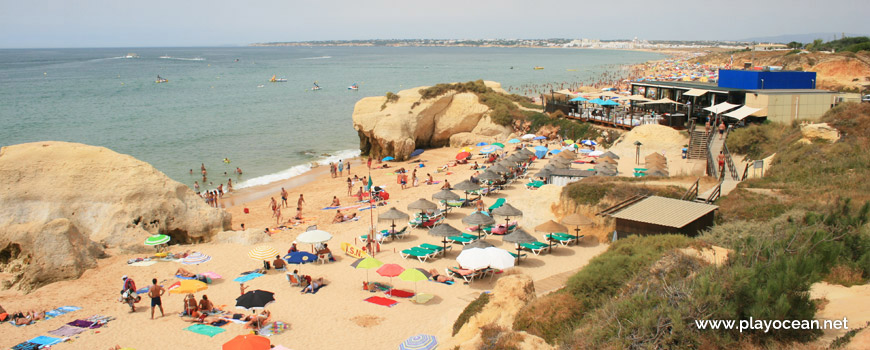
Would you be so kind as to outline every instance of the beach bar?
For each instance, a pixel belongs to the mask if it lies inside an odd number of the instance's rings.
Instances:
[[[615,219],[617,237],[622,238],[632,235],[646,235],[672,233],[679,233],[689,236],[694,236],[713,225],[714,216],[718,206],[690,201],[654,196],[650,196],[622,209],[608,214]]]

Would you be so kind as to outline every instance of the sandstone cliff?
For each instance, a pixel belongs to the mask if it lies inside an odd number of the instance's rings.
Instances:
[[[127,155],[119,154],[105,148],[65,142],[37,142],[0,148],[0,270],[13,274],[13,280],[3,284],[19,283],[19,288],[26,290],[59,280],[79,277],[84,270],[95,266],[105,247],[117,247],[130,252],[149,249],[142,244],[149,234],[159,232],[169,235],[174,243],[186,243],[208,240],[213,235],[230,227],[230,216],[225,211],[209,207],[188,187],[169,178],[148,164]]]
[[[492,122],[489,117],[490,108],[480,102],[475,93],[464,93],[448,92],[436,98],[423,100],[419,92],[425,86],[399,91],[397,100],[388,102],[385,96],[364,98],[355,105],[353,116],[354,127],[358,132],[360,139],[360,148],[364,154],[368,153],[376,157],[392,156],[399,160],[404,160],[417,148],[449,146],[463,146],[482,141],[488,142],[503,141],[511,134],[512,129]],[[498,83],[486,82],[487,86],[499,92],[503,92]]]

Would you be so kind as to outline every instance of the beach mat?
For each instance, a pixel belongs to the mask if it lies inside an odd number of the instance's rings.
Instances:
[[[46,316],[45,319],[50,319],[71,312],[76,311],[81,309],[80,307],[72,306],[65,306],[49,311],[46,312]]]
[[[263,276],[263,274],[257,273],[252,273],[247,275],[246,275],[235,278],[233,281],[241,283],[247,282],[256,278],[259,277]]]
[[[67,325],[64,325],[59,328],[48,332],[49,334],[60,337],[66,338],[71,337],[80,333],[86,331],[86,329]]]
[[[211,337],[224,332],[227,330],[221,328],[208,325],[195,324],[183,329],[195,333],[205,335]]]
[[[391,307],[398,303],[397,301],[387,298],[376,296],[374,296],[363,300],[374,304],[390,307]]]
[[[50,346],[59,343],[63,341],[63,339],[55,337],[45,336],[39,336],[32,339],[28,340],[28,342],[40,345],[40,349],[41,347]]]
[[[175,277],[183,280],[188,280],[195,279],[195,277],[187,277],[180,275],[175,275]]]
[[[18,344],[11,348],[13,350],[36,350],[40,348],[42,346],[39,344],[28,342],[23,342]]]
[[[258,335],[265,336],[267,337],[273,335],[280,335],[290,329],[290,325],[280,321],[277,321],[266,325],[258,330]]]
[[[150,260],[148,261],[140,261],[128,264],[130,266],[146,267],[149,266],[156,264],[157,261],[155,260]]]
[[[394,297],[405,298],[409,298],[414,296],[415,294],[412,292],[406,291],[404,290],[392,289],[384,293],[386,294],[386,295]]]
[[[93,326],[95,322],[84,320],[79,319],[68,323],[67,324],[71,326],[87,329]]]

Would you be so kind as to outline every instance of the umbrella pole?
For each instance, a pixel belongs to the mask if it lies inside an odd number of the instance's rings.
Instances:
[[[442,252],[443,252],[442,256],[445,257],[446,257],[446,246],[447,242],[446,238],[442,240],[443,245],[443,249]]]
[[[516,242],[517,250],[517,263],[515,264],[519,265],[520,264],[521,252],[521,247],[518,242],[517,244]]]

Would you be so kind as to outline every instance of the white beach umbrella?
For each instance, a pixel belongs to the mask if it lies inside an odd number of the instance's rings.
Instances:
[[[491,247],[483,249],[489,257],[489,267],[502,270],[508,269],[514,267],[515,263],[514,257],[506,250],[494,247]]]
[[[310,244],[315,244],[324,242],[329,240],[333,237],[331,234],[325,231],[319,230],[312,230],[301,233],[296,239],[297,243]]]
[[[463,268],[475,270],[485,268],[490,265],[489,256],[484,249],[480,248],[471,248],[473,249],[463,250],[456,259],[457,263]]]
[[[522,136],[521,135],[521,139],[526,140],[530,140],[537,136],[533,134],[526,134]]]

